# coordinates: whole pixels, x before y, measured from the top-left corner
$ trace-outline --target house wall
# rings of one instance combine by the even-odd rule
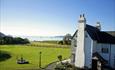
[[[94,51],[99,53],[104,59],[108,61],[108,64],[106,65],[113,67],[111,68],[115,68],[115,44],[109,44],[99,43],[95,43],[94,49],[93,53]],[[108,53],[104,53],[102,52],[102,48],[108,48]]]
[[[71,41],[71,49],[72,53],[75,53],[76,52],[77,42],[77,37],[73,37],[73,39]]]
[[[96,46],[96,52],[98,52],[104,59],[108,61],[108,62],[107,66],[108,65],[111,63],[109,62],[110,58],[109,56],[110,50],[110,44],[97,43]],[[102,48],[108,48],[108,53],[104,53],[102,52]]]
[[[75,62],[75,56],[77,44],[77,40],[76,42],[77,38],[75,34],[75,38],[74,36],[73,39],[71,41],[71,64],[74,64]]]
[[[111,44],[111,51],[110,60],[110,64],[112,68],[115,68],[115,44]]]
[[[92,53],[93,41],[90,36],[89,36],[87,32],[85,32],[85,44],[84,48],[85,52],[85,66],[89,68],[91,68],[92,64]]]
[[[97,49],[97,45],[96,41],[93,40],[93,49],[92,53],[93,53],[97,52],[96,47]]]

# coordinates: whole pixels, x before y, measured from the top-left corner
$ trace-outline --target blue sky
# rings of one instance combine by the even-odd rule
[[[87,24],[94,25],[95,25],[97,21],[101,21],[100,22],[102,26],[102,30],[104,30],[108,31],[108,30],[112,31],[114,30],[115,32],[115,0],[0,0],[0,20],[0,31],[6,34],[11,35],[20,35],[37,36],[51,36],[60,35],[64,35],[68,33],[72,34],[76,31],[78,22],[79,15],[84,13],[87,20]]]

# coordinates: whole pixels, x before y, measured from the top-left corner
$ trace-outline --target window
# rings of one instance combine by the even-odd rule
[[[101,49],[102,53],[108,53],[108,48],[103,48]]]

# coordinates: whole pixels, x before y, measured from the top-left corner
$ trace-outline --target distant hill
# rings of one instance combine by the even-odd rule
[[[0,33],[0,37],[5,37],[6,35],[1,32]]]
[[[51,41],[54,40],[52,41],[56,40],[60,40],[58,41],[63,40],[63,36],[21,36],[19,37],[26,38],[27,38],[31,41],[48,41],[49,40]]]

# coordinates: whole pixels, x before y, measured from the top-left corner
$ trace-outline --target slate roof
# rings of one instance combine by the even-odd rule
[[[88,25],[86,25],[86,30],[92,39],[98,42],[99,43],[104,43],[115,44],[115,31],[111,31],[105,32],[107,31],[101,31],[95,27]]]
[[[104,31],[113,36],[115,36],[115,31]]]
[[[86,28],[85,29],[93,40],[99,42],[97,43],[102,43],[115,44],[115,31],[101,31],[97,28],[93,26],[86,24]],[[77,32],[77,29],[73,36],[72,39],[74,37]]]
[[[77,34],[78,30],[76,30],[72,37],[72,40],[76,34]]]

